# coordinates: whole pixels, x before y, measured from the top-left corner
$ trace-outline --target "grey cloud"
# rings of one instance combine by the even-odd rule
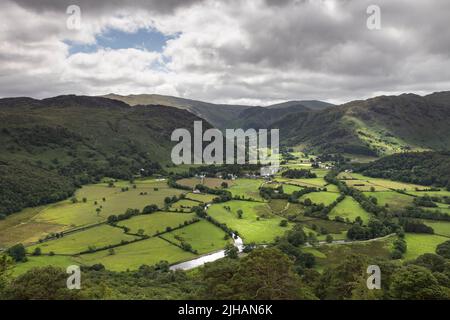
[[[382,30],[372,32],[366,28],[366,8],[373,0],[337,0],[337,9],[327,8],[324,0],[261,0],[252,10],[244,1],[234,0],[220,2],[222,15],[229,18],[223,23],[235,23],[235,29],[223,28],[229,32],[242,33],[245,37],[226,37],[226,33],[196,40],[208,31],[208,22],[193,30],[184,19],[193,5],[198,4],[199,20],[204,19],[202,6],[210,8],[214,0],[125,1],[15,0],[13,2],[40,17],[48,17],[49,23],[34,25],[32,21],[12,27],[0,39],[15,45],[21,44],[31,52],[37,48],[30,43],[40,44],[40,40],[50,43],[61,41],[58,37],[61,25],[52,20],[53,15],[64,11],[69,4],[78,4],[95,22],[95,15],[102,16],[125,9],[158,13],[157,20],[179,13],[180,22],[174,28],[181,32],[180,39],[170,40],[175,44],[189,37],[185,43],[172,52],[174,58],[192,51],[199,59],[188,57],[186,62],[170,70],[170,75],[162,74],[158,80],[134,79],[128,76],[122,79],[123,88],[135,88],[153,93],[153,84],[162,87],[167,86],[186,97],[221,102],[247,100],[260,104],[286,99],[329,99],[337,101],[369,97],[380,92],[438,91],[450,89],[450,33],[448,26],[449,1],[441,0],[416,1],[406,0],[376,0],[381,9]],[[10,68],[11,61],[29,66],[36,64],[46,52],[28,55],[22,51],[9,53],[0,46],[0,96],[21,95],[35,95],[42,96],[61,93],[90,93],[94,85],[98,91],[121,87],[121,79],[100,79],[88,69],[77,68],[73,79],[62,82],[59,72],[48,65],[48,72],[40,73],[41,78]],[[219,41],[223,37],[229,41]],[[0,10],[6,5],[1,3]]]
[[[70,5],[78,5],[82,10],[98,12],[98,11],[113,10],[119,8],[138,8],[149,9],[147,10],[163,13],[171,13],[175,9],[189,6],[195,3],[203,2],[203,0],[94,0],[96,1],[88,0],[79,0],[75,1],[71,0],[11,0],[14,2],[25,8],[41,12],[46,10],[55,11],[61,11],[65,12],[66,8]]]

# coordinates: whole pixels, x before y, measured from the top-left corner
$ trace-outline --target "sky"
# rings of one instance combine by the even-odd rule
[[[102,95],[110,93],[125,94],[163,94],[218,103],[265,105],[290,100],[305,100],[314,99],[337,103],[387,94],[416,93],[422,95],[437,91],[450,91],[450,29],[447,24],[450,13],[450,1],[444,0],[232,0],[225,1],[207,0],[95,0],[1,0],[0,5],[0,97],[26,96],[41,98],[64,94]],[[367,8],[374,3],[380,10],[379,17]],[[78,6],[80,14],[68,9],[72,4]],[[379,28],[368,28],[368,19],[372,27],[374,21],[379,22]]]

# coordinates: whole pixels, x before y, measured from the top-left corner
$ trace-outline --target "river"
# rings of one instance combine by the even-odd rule
[[[221,250],[216,252],[199,257],[195,259],[180,263],[171,266],[169,270],[187,270],[195,268],[200,266],[208,262],[212,262],[225,257],[225,250]],[[238,236],[233,235],[232,237],[234,242],[235,248],[236,246],[241,253],[244,247],[243,240]]]

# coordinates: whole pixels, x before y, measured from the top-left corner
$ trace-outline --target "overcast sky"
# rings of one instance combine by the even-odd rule
[[[112,93],[122,94],[157,93],[221,103],[235,103],[263,105],[294,99],[318,99],[337,103],[379,95],[412,92],[420,94],[450,90],[450,1],[444,0],[282,0],[223,1],[195,0],[138,0],[134,1],[114,0],[1,0],[0,5],[0,97],[29,96],[40,98],[69,93],[94,95]],[[367,9],[370,4],[377,4],[381,10],[381,30],[367,29]],[[68,6],[74,4],[81,8],[81,28],[77,30],[67,28],[67,18],[74,18],[66,12]]]

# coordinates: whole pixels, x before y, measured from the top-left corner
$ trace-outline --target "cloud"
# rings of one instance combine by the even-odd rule
[[[82,30],[70,30],[66,28],[66,6],[72,1],[49,1],[6,0],[0,3],[0,96],[23,95],[41,97],[65,93],[96,94],[115,92],[123,94],[142,93],[159,93],[223,103],[265,104],[291,99],[318,99],[340,102],[383,94],[406,92],[424,93],[450,89],[450,38],[447,23],[450,3],[437,0],[424,1],[384,0],[378,1],[381,11],[382,30],[368,30],[366,26],[367,8],[372,1],[350,0],[221,1],[217,0],[192,1],[77,1],[82,11]],[[95,52],[70,54],[68,43],[95,44],[98,38],[110,30],[132,33],[144,29],[156,30],[168,36],[165,46],[156,53],[137,46],[113,50],[99,46]]]

